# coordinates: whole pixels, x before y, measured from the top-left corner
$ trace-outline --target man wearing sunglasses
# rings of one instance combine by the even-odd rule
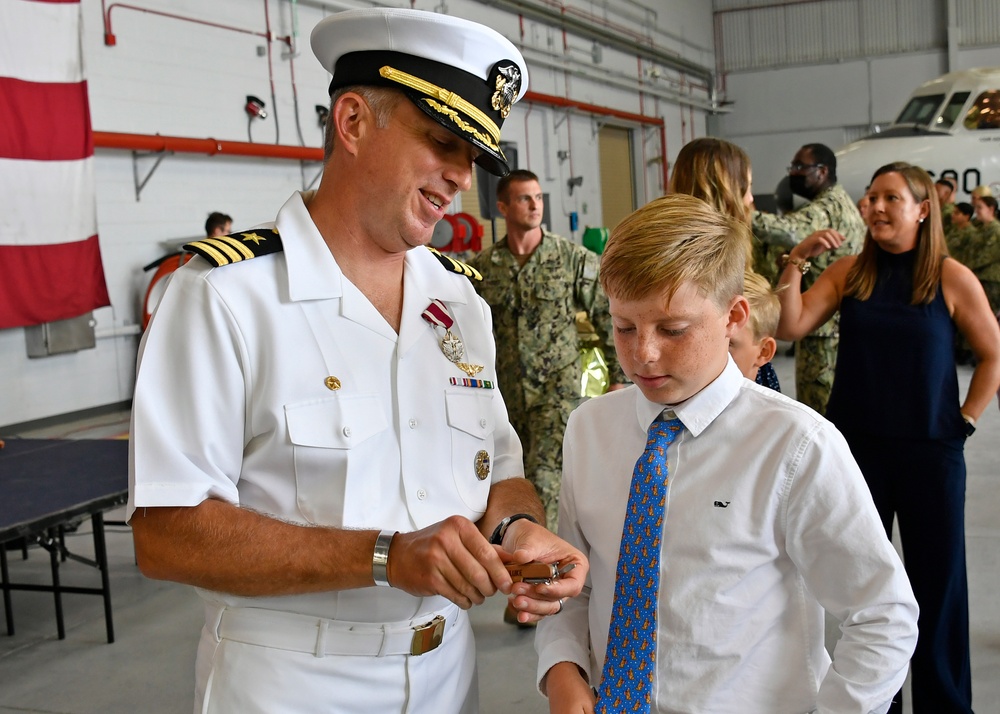
[[[803,290],[808,289],[823,270],[842,256],[859,253],[866,230],[864,222],[852,199],[837,182],[835,154],[827,145],[815,143],[801,146],[787,169],[791,191],[809,201],[805,206],[780,216],[757,211],[753,213],[752,228],[759,245],[755,255],[765,254],[770,262],[789,252],[791,248],[816,231],[830,229],[838,231],[846,238],[841,246],[812,260],[803,279]],[[796,399],[824,415],[832,386],[839,332],[839,314],[796,344]],[[774,265],[757,265],[758,271],[766,275],[773,274]]]

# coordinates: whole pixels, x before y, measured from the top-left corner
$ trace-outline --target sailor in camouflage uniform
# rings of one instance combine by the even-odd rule
[[[834,229],[846,237],[840,248],[825,253],[812,260],[812,270],[804,276],[802,290],[807,290],[823,270],[842,256],[859,253],[867,229],[856,206],[845,190],[837,183],[835,154],[826,146],[821,144],[808,144],[799,149],[788,169],[790,185],[794,192],[811,201],[805,207],[781,216],[754,211],[751,227],[757,240],[770,247],[769,254],[773,255],[779,249],[785,252],[818,230]],[[839,337],[839,313],[833,318],[796,344],[796,398],[822,415],[825,411],[833,381]]]
[[[977,204],[976,215],[981,224],[975,229],[977,234],[974,243],[967,247],[965,252],[966,264],[975,274],[982,284],[994,313],[1000,313],[1000,223],[995,216],[997,202],[992,196],[981,199]]]
[[[497,186],[498,206],[506,221],[508,234],[468,262],[484,276],[475,286],[492,308],[497,350],[497,376],[512,423],[524,444],[526,477],[533,481],[545,506],[549,528],[556,530],[562,466],[562,439],[569,413],[580,403],[581,377],[580,348],[575,317],[578,312],[585,311],[604,345],[612,389],[624,382],[614,349],[608,302],[598,281],[599,257],[594,253],[542,228],[543,196],[536,174],[520,169],[501,179]]]
[[[968,266],[968,254],[978,242],[979,231],[977,227],[971,223],[974,210],[971,204],[962,202],[955,205],[948,223],[944,226],[946,243],[951,257]]]
[[[938,196],[943,228],[947,231],[951,225],[953,215],[956,209],[956,204],[955,200],[957,189],[957,183],[955,179],[949,176],[946,176],[935,181],[935,190]]]

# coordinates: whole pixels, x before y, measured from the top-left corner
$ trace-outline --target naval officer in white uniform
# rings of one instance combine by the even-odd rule
[[[500,125],[526,89],[525,61],[511,43],[487,27],[443,15],[408,10],[380,9],[338,13],[323,20],[312,33],[312,48],[333,77],[325,172],[318,191],[294,194],[279,211],[275,224],[190,245],[200,255],[175,274],[143,340],[133,407],[129,511],[139,566],[146,575],[195,585],[206,603],[206,621],[198,652],[195,712],[475,712],[478,708],[474,645],[466,610],[499,590],[509,595],[524,623],[555,613],[582,588],[588,565],[581,553],[542,527],[544,512],[523,471],[521,450],[496,383],[490,311],[471,286],[474,272],[424,248],[452,199],[470,186],[473,161],[500,175],[508,170],[499,142]],[[548,585],[513,584],[504,564],[532,560],[576,566]]]

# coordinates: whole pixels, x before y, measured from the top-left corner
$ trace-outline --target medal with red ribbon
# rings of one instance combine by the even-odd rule
[[[443,328],[445,332],[439,343],[442,351],[446,358],[454,364],[471,378],[483,370],[483,365],[470,364],[461,361],[465,354],[465,347],[461,340],[452,333],[449,328],[455,323],[446,306],[440,300],[434,299],[431,303],[422,313],[422,318],[433,326]]]

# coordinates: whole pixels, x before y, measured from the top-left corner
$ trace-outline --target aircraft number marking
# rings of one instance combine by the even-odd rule
[[[979,169],[975,168],[967,168],[962,173],[961,180],[959,180],[959,175],[957,170],[953,169],[945,169],[940,172],[940,178],[953,178],[959,186],[959,190],[965,193],[971,193],[972,190],[981,184],[981,175]],[[936,178],[934,171],[927,171],[932,178]]]

